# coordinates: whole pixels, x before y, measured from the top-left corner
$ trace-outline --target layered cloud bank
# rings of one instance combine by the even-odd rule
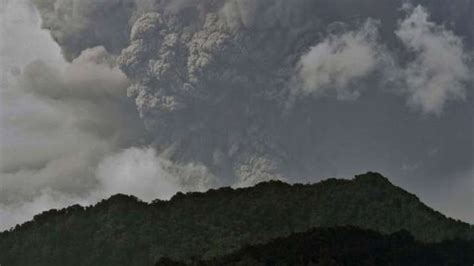
[[[178,190],[200,190],[223,185],[244,186],[271,179],[294,181],[315,181],[319,178],[375,170],[400,178],[399,182],[431,199],[437,194],[425,185],[448,175],[459,176],[471,170],[474,161],[472,151],[472,81],[471,52],[474,34],[473,6],[469,1],[457,0],[447,5],[441,0],[425,5],[403,5],[402,1],[250,0],[205,1],[183,0],[33,0],[36,10],[27,1],[2,2],[2,29],[8,37],[2,48],[2,113],[0,210],[9,218],[0,223],[6,228],[39,210],[36,206],[47,208],[76,201],[89,203],[117,192],[134,194],[146,200],[169,197]],[[42,27],[50,32],[39,31],[36,9],[42,20]],[[20,25],[13,14],[25,12]],[[39,43],[28,45],[32,32]],[[59,48],[65,60],[58,59]],[[419,181],[408,178],[420,175]]]

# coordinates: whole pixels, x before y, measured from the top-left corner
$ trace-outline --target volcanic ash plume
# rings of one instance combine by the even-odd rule
[[[406,88],[403,93],[408,94],[410,105],[420,106],[425,112],[440,112],[445,100],[462,98],[462,84],[466,76],[465,61],[451,54],[463,51],[454,35],[440,33],[441,29],[422,21],[423,32],[436,31],[424,39],[441,41],[440,46],[457,45],[447,58],[461,64],[456,74],[444,73],[445,69],[429,68],[430,62],[424,58],[436,48],[416,42],[412,37],[414,29],[409,26],[424,9],[415,9],[413,15],[404,22],[400,3],[389,1],[375,4],[400,10],[385,14],[358,5],[354,14],[347,12],[354,3],[337,4],[330,1],[298,0],[294,1],[266,0],[191,1],[114,0],[110,1],[34,0],[43,17],[43,27],[47,28],[61,47],[66,58],[72,60],[84,49],[101,45],[110,53],[118,55],[119,67],[132,83],[126,93],[135,100],[138,111],[153,139],[152,144],[162,158],[180,165],[193,164],[204,168],[221,185],[235,184],[248,185],[262,180],[303,176],[306,162],[301,161],[294,144],[295,129],[289,128],[297,110],[305,96],[332,97],[343,100],[354,100],[361,96],[364,87],[383,84],[387,72]],[[403,72],[398,68],[405,63],[391,49],[412,51],[423,54]],[[436,72],[440,76],[419,80],[409,78],[421,68],[423,72]],[[323,164],[316,153],[305,158],[314,164]],[[456,87],[447,91],[438,88],[454,82]],[[426,99],[433,90],[440,95],[435,99]],[[398,44],[390,39],[402,40]],[[298,130],[307,131],[302,125]]]

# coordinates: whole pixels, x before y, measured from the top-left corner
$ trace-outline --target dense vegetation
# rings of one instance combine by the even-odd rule
[[[62,210],[52,210],[36,216],[32,221],[0,234],[0,265],[13,265],[151,265],[165,256],[176,260],[206,259],[231,253],[246,245],[265,243],[272,239],[322,226],[326,227],[346,225],[351,225],[390,234],[406,228],[419,240],[430,242],[456,238],[474,239],[474,229],[471,225],[450,219],[422,204],[417,197],[393,185],[384,177],[375,173],[368,173],[351,180],[330,179],[314,185],[290,185],[280,182],[263,183],[251,188],[239,189],[224,188],[203,193],[178,193],[169,201],[156,201],[148,205],[131,196],[117,195],[90,207],[73,206]]]
[[[353,227],[337,227],[335,228],[320,228],[304,233],[297,233],[285,238],[276,239],[266,244],[247,246],[236,252],[222,257],[185,263],[163,258],[154,265],[159,266],[211,266],[240,265],[244,266],[285,265],[301,266],[306,265],[325,265],[329,266],[348,265],[393,265],[414,266],[427,265],[431,266],[444,265],[463,265],[470,266],[474,264],[474,241],[454,240],[428,244],[417,242],[408,231],[400,231],[387,236],[370,230],[364,230]]]

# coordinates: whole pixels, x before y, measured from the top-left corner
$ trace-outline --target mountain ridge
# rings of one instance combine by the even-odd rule
[[[415,236],[417,240],[428,242],[438,242],[449,239],[474,239],[474,226],[449,218],[421,203],[417,197],[390,183],[388,179],[377,173],[370,172],[350,180],[328,179],[311,185],[295,184],[291,185],[280,181],[271,181],[248,188],[226,188],[214,189],[204,192],[178,193],[168,201],[157,200],[147,204],[135,197],[118,194],[89,207],[76,205],[60,210],[51,210],[35,216],[33,220],[8,231],[0,233],[0,263],[7,265],[56,265],[55,260],[72,265],[149,265],[164,257],[181,260],[196,257],[210,258],[228,254],[246,245],[265,243],[272,239],[306,231],[316,227],[353,226],[389,234],[405,229]]]

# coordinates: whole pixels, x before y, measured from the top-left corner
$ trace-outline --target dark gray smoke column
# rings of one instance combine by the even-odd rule
[[[127,94],[135,99],[138,110],[148,129],[154,136],[153,146],[165,157],[178,164],[196,163],[205,165],[223,184],[249,184],[272,178],[299,180],[338,174],[348,175],[358,171],[378,170],[392,176],[401,178],[399,182],[432,199],[436,193],[427,184],[448,176],[464,176],[472,170],[472,96],[467,93],[473,85],[467,77],[469,60],[464,49],[472,47],[474,34],[473,3],[468,0],[420,0],[402,8],[405,1],[382,0],[226,0],[182,0],[178,1],[152,0],[34,0],[43,17],[44,25],[63,49],[66,58],[73,59],[85,48],[102,45],[111,53],[118,55],[120,68],[132,82]],[[460,63],[459,73],[450,73],[449,67],[433,67],[424,56],[440,45],[445,47],[446,57]],[[419,95],[413,90],[427,83],[439,94],[437,106],[426,108],[427,99],[417,99],[411,108],[406,106],[407,98]],[[410,29],[400,29],[401,21],[415,20],[414,26],[425,27],[426,39],[434,42],[420,44],[411,39]],[[439,80],[455,82],[457,89],[453,91],[437,85]],[[409,74],[434,73],[423,81],[413,80]],[[408,66],[416,69],[409,73],[402,70]],[[419,4],[427,8],[414,8]]]

